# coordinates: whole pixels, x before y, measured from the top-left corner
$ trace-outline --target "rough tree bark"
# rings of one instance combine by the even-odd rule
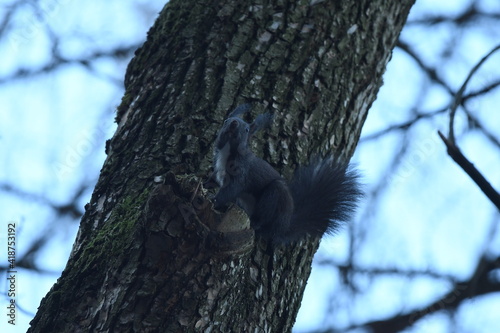
[[[232,208],[223,218],[212,210],[206,193],[198,183],[210,173],[212,143],[226,113],[240,103],[254,102],[254,114],[267,110],[275,113],[274,127],[264,134],[265,140],[256,140],[255,150],[286,176],[312,153],[329,151],[342,158],[349,158],[355,148],[363,122],[381,84],[383,73],[413,0],[396,1],[368,0],[331,1],[291,0],[276,1],[248,0],[242,1],[172,0],[162,10],[145,43],[136,53],[128,68],[125,79],[126,92],[117,113],[118,130],[107,145],[107,157],[90,202],[87,206],[70,258],[61,277],[42,301],[29,332],[131,331],[284,332],[292,329],[319,240],[307,239],[292,246],[273,248],[254,238],[245,214]]]

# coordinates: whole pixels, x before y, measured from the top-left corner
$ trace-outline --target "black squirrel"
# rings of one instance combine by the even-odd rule
[[[250,104],[245,104],[238,107],[228,116],[219,132],[215,143],[214,156],[214,171],[211,178],[221,187],[213,199],[215,209],[219,209],[230,203],[237,203],[250,217],[251,225],[257,235],[274,243],[289,243],[300,239],[307,234],[319,238],[325,233],[332,233],[338,230],[339,226],[351,218],[362,195],[358,179],[358,173],[346,164],[333,164],[333,158],[315,159],[307,166],[298,167],[289,185],[270,164],[254,155],[249,146],[250,139],[257,131],[266,127],[272,122],[272,116],[268,113],[259,115],[251,125],[238,117],[250,109]]]

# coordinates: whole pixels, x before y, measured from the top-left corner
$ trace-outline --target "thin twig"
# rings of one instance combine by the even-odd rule
[[[483,192],[500,211],[500,195],[483,176],[468,159],[464,156],[456,145],[445,137],[440,131],[437,132],[447,147],[447,152],[452,158],[472,179],[480,188]]]
[[[455,98],[450,108],[449,132],[448,139],[456,148],[454,130],[454,120],[457,108],[462,102],[462,97],[468,83],[473,75],[486,60],[495,52],[500,49],[500,45],[498,45],[494,48],[475,65],[470,72],[468,76],[459,90],[455,95]]]
[[[201,184],[201,180],[200,179],[191,197],[190,202],[191,204],[195,198],[197,194]]]

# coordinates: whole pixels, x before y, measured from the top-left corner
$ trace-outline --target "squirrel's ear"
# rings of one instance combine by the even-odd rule
[[[270,126],[273,120],[273,114],[269,113],[265,113],[258,116],[250,126],[250,136],[259,130],[266,128]]]
[[[233,110],[228,116],[228,118],[233,117],[235,117],[245,113],[246,112],[252,107],[252,105],[251,103],[248,103],[240,105]]]

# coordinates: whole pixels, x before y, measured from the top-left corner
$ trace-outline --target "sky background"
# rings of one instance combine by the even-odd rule
[[[429,16],[458,15],[471,6],[471,1],[443,1],[417,0],[401,38],[430,67],[434,68],[445,84],[435,84],[420,68],[413,57],[399,47],[395,49],[384,78],[384,84],[364,126],[361,140],[353,160],[362,172],[368,194],[355,222],[336,236],[325,238],[317,255],[295,328],[298,333],[333,326],[343,328],[370,320],[381,319],[425,305],[447,293],[454,282],[469,279],[482,255],[500,256],[499,213],[462,170],[451,160],[437,134],[438,130],[448,134],[448,106],[452,100],[447,88],[457,92],[474,65],[500,42],[500,20],[487,18],[462,27],[450,22],[423,27],[418,21]],[[116,130],[114,114],[123,94],[123,77],[133,49],[141,45],[164,1],[86,1],[62,0],[23,2],[3,0],[0,6],[0,146],[0,267],[5,267],[7,254],[4,248],[8,223],[16,223],[18,259],[36,242],[40,242],[41,249],[32,259],[40,271],[20,269],[17,275],[17,324],[15,328],[5,322],[8,297],[0,296],[0,331],[5,332],[25,332],[40,302],[64,268],[80,222],[72,213],[56,214],[76,197],[79,210],[88,202],[105,157],[103,144]],[[493,89],[488,94],[467,103],[467,109],[482,126],[475,125],[460,108],[454,120],[457,142],[464,153],[496,188],[500,188],[499,110],[500,89]],[[500,294],[496,293],[464,302],[454,315],[437,312],[416,323],[407,332],[500,332]],[[488,59],[469,83],[467,92],[479,90],[500,79],[499,52]],[[340,271],[332,263],[338,265],[354,264],[367,270],[374,268],[420,272],[411,276],[392,274],[354,274],[348,291]],[[500,13],[500,1],[474,1],[477,10]],[[403,131],[400,126],[416,118],[420,119]],[[0,288],[3,294],[7,286],[3,274]],[[117,47],[126,55],[115,58]]]

